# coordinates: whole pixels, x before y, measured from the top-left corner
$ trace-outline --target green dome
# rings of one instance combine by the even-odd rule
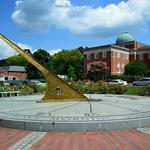
[[[122,32],[118,38],[117,37],[116,44],[120,44],[128,42],[135,41],[134,37],[129,33],[128,32],[124,32],[123,34]]]

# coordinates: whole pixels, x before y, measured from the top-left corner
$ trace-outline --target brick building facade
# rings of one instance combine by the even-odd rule
[[[9,66],[5,67],[0,67],[0,79],[1,81],[8,80],[23,80],[27,79],[27,75],[25,67],[21,66]]]
[[[117,39],[115,44],[112,44],[94,47],[84,49],[83,56],[84,54],[84,77],[85,79],[89,77],[88,76],[91,66],[91,64],[95,63],[102,62],[106,64],[108,69],[107,72],[107,76],[110,76],[118,74],[122,74],[124,73],[125,65],[134,60],[139,60],[143,62],[150,68],[150,46],[139,42],[134,39],[132,35],[126,32],[124,33],[122,33]]]

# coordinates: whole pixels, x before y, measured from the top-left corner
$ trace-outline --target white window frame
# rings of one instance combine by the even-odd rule
[[[120,73],[120,64],[117,64],[117,73]]]
[[[148,52],[148,59],[150,59],[150,52]]]
[[[120,52],[117,52],[117,58],[120,58]]]
[[[87,55],[87,60],[90,60],[91,56],[91,54],[89,52]]]
[[[103,52],[102,55],[103,58],[107,58],[107,52]]]
[[[129,54],[126,54],[126,58],[128,61],[129,57]]]
[[[122,73],[124,73],[125,69],[125,65],[123,63],[122,65]]]
[[[122,58],[125,59],[125,55],[126,54],[122,53]]]
[[[139,53],[139,60],[143,60],[143,53]]]
[[[113,58],[115,58],[115,53],[116,52],[112,51]]]
[[[87,73],[89,71],[91,66],[88,64],[87,65]]]
[[[98,59],[98,52],[96,52],[95,55],[95,59]]]

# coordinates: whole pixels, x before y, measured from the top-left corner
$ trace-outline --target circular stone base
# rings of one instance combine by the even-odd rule
[[[86,95],[90,99],[86,102],[77,101],[63,102],[36,103],[42,98],[42,95],[30,96],[22,96],[14,97],[0,98],[0,126],[3,127],[15,128],[19,129],[37,131],[95,131],[118,130],[136,128],[141,128],[146,126],[150,126],[150,102],[149,97],[132,96],[122,95],[99,95],[94,94],[92,95]]]

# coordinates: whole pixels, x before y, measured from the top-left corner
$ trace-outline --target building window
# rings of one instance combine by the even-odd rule
[[[112,52],[112,55],[114,59],[115,57],[115,52]]]
[[[143,60],[143,54],[139,54],[139,60]]]
[[[107,52],[103,52],[103,58],[107,58]]]
[[[128,60],[129,59],[129,55],[127,53],[126,55],[126,59]]]
[[[148,54],[148,59],[150,59],[150,51]]]
[[[98,59],[98,53],[95,53],[95,59]]]
[[[117,56],[117,58],[120,58],[120,53],[118,51]]]
[[[8,77],[5,77],[5,80],[8,80]]]
[[[120,64],[117,64],[117,73],[120,73]]]
[[[125,54],[122,53],[122,58],[125,59]]]
[[[87,58],[89,61],[90,57],[90,54],[87,54]]]
[[[122,73],[124,73],[124,67],[125,67],[123,63],[122,65]]]
[[[88,63],[87,65],[87,71],[91,70],[90,69],[90,65]]]

